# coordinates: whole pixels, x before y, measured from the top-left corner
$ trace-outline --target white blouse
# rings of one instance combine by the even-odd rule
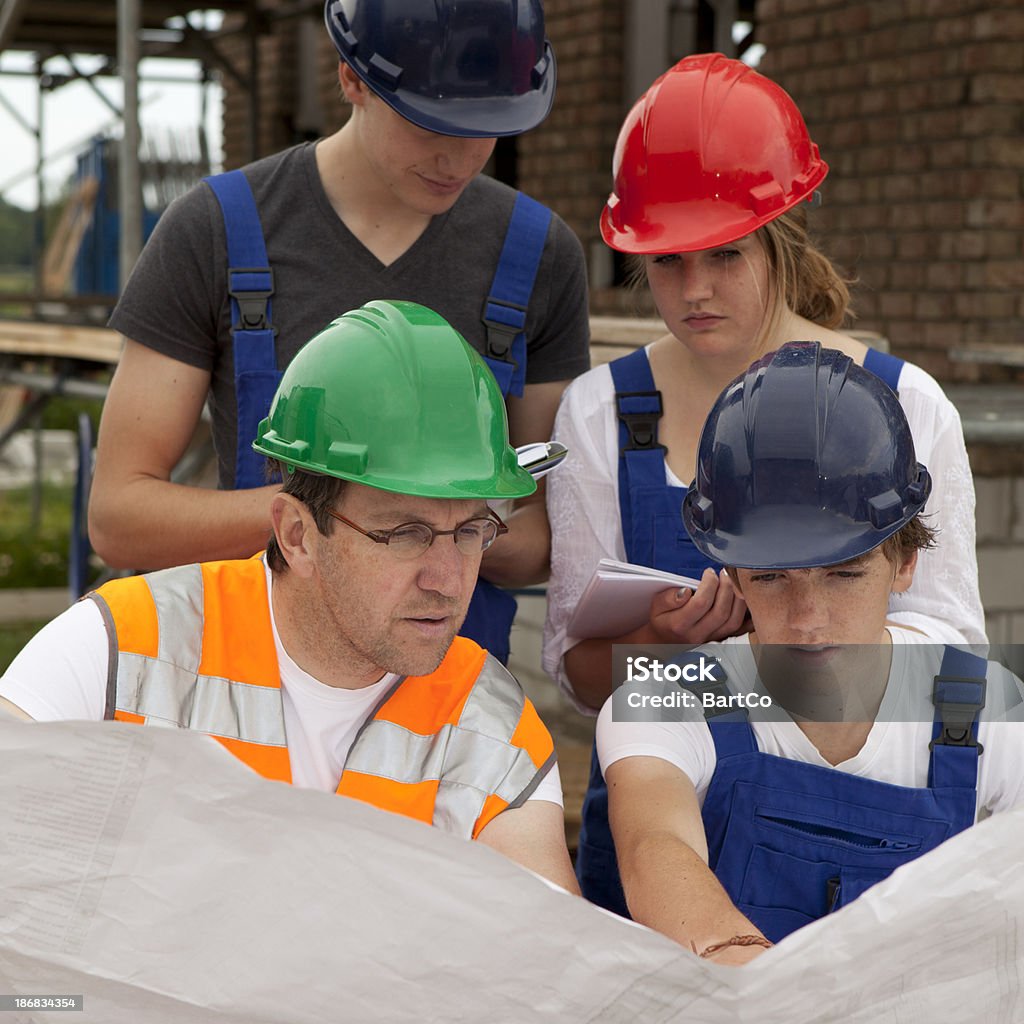
[[[566,390],[556,419],[554,437],[570,449],[564,464],[548,478],[547,503],[552,539],[551,571],[541,664],[581,712],[596,714],[576,700],[564,671],[563,659],[566,652],[586,637],[568,636],[566,626],[600,558],[626,559],[618,502],[618,429],[611,372],[604,364],[577,378]],[[975,543],[975,495],[959,414],[935,380],[920,368],[906,362],[899,380],[899,397],[913,434],[917,458],[930,472],[934,486],[925,508],[928,525],[939,530],[935,549],[921,551],[910,591],[890,598],[890,621],[920,630],[937,643],[987,643],[979,589]],[[690,481],[680,481],[666,464],[666,483],[686,487]]]

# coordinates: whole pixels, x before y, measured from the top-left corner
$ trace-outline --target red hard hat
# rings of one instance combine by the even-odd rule
[[[715,53],[686,57],[653,83],[628,114],[619,133],[613,160],[614,188],[600,217],[603,240],[615,250],[639,255],[697,251],[729,243],[745,236],[811,196],[828,172],[793,100],[783,89],[742,63]]]

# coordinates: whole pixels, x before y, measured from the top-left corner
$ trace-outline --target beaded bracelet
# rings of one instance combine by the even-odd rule
[[[733,946],[760,946],[766,948],[770,948],[775,944],[761,935],[749,934],[735,935],[728,939],[708,946],[698,954],[699,958],[706,959],[725,948]],[[694,952],[696,952],[695,944],[691,943]]]

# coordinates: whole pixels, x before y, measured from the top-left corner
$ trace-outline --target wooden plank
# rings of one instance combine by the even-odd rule
[[[0,353],[31,358],[70,358],[112,365],[118,363],[122,345],[121,335],[111,329],[24,321],[0,320]],[[947,386],[947,393],[960,410],[967,442],[1020,443],[1024,438],[1024,418],[1020,411],[1020,390],[1017,386],[998,387],[990,385],[971,388]],[[595,316],[591,318],[592,342],[591,354],[594,365],[605,363],[665,334],[664,324],[657,320]],[[867,331],[849,331],[851,335],[877,348],[888,349],[888,341],[883,336]],[[1017,347],[1004,347],[998,350],[1003,359]],[[12,391],[10,400],[18,400]]]
[[[121,336],[111,329],[24,321],[0,320],[0,353],[23,355],[77,358],[114,364],[118,361],[121,347]],[[595,364],[607,362],[663,335],[666,329],[661,321],[632,318],[601,317],[591,317],[592,353]]]
[[[107,328],[85,327],[24,321],[0,320],[0,353],[75,358],[114,364],[119,360],[121,347],[120,334]],[[664,335],[667,329],[661,320],[604,316],[591,316],[591,360],[596,365],[606,363]],[[850,335],[876,347],[887,349],[889,344],[881,335],[866,331],[850,331]]]
[[[590,317],[591,344],[612,344],[635,348],[642,344],[648,344],[669,332],[662,319],[652,318],[635,318],[595,315]],[[869,330],[850,329],[843,333],[876,347],[888,347],[888,342],[881,334]]]
[[[0,432],[6,429],[17,417],[21,411],[27,396],[27,390],[23,387],[15,385],[0,385]]]
[[[116,364],[119,359],[122,345],[121,336],[115,331],[106,328],[78,326],[21,321],[0,320],[0,353],[30,357],[72,358],[107,364]]]
[[[43,255],[42,272],[43,292],[49,296],[61,296],[69,289],[73,269],[85,234],[92,222],[95,204],[99,189],[99,180],[93,176],[86,176],[78,184],[66,202],[57,226]]]
[[[590,316],[591,344],[590,351],[592,366],[605,364],[630,353],[638,347],[648,344],[667,333],[667,328],[660,319],[631,318],[607,316]]]
[[[1007,344],[996,346],[979,346],[971,348],[957,348],[949,350],[949,356],[951,360],[956,362],[994,365],[1006,367],[1024,367],[1024,345],[1018,344]]]
[[[634,348],[653,341],[667,333],[667,328],[662,320],[653,318],[632,318],[608,316],[590,316],[591,343],[623,345]]]

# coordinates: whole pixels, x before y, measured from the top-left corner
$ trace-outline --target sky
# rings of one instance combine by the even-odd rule
[[[56,195],[75,167],[75,152],[85,147],[96,133],[121,134],[116,117],[84,81],[76,81],[43,95],[43,138],[47,197]],[[160,136],[168,132],[196,132],[201,115],[201,92],[198,63],[187,60],[149,60],[141,62],[139,96],[142,133]],[[31,210],[36,205],[35,167],[37,156],[35,140],[0,103],[0,195],[5,200]],[[0,55],[0,95],[34,126],[37,118],[37,84],[35,78],[2,73],[11,70],[28,70],[34,67],[34,54],[8,50]],[[208,88],[207,135],[214,161],[221,160],[221,95],[219,85]],[[120,78],[97,79],[98,88],[120,109],[124,92]],[[85,55],[73,58],[81,71],[90,72],[103,62],[98,58]],[[45,66],[52,74],[69,71],[65,59],[55,56]],[[146,81],[147,75],[182,79],[180,83]]]

